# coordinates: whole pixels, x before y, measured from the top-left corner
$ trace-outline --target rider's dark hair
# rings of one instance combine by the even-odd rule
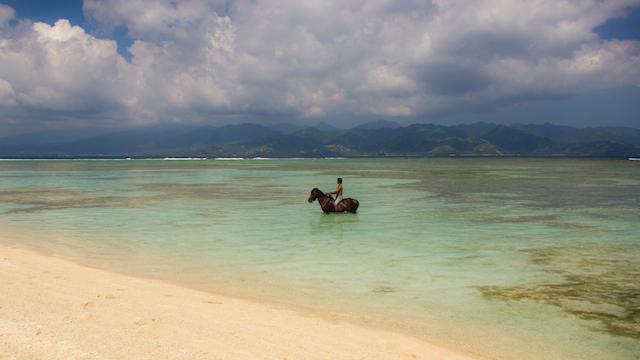
[[[340,177],[336,180],[340,183],[342,183],[343,179],[342,181],[342,177],[341,179]]]

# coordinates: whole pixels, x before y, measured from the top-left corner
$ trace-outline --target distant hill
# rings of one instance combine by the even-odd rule
[[[221,143],[227,143],[247,139],[262,138],[280,135],[279,132],[258,124],[245,123],[240,125],[228,125],[218,128],[213,128],[211,137],[214,142]]]
[[[560,136],[565,133],[570,131],[577,130],[578,128],[567,126],[560,126],[551,124],[547,122],[545,124],[541,125],[530,124],[526,125],[520,124],[514,124],[509,127],[538,136],[551,138]]]
[[[640,146],[618,141],[598,141],[594,142],[568,145],[564,150],[564,154],[576,156],[616,157],[640,157]]]
[[[281,132],[285,135],[307,128],[310,125],[295,125],[287,123],[279,123],[279,124],[271,126],[269,128],[277,132]]]
[[[325,122],[321,122],[312,127],[321,130],[326,131],[330,131],[337,130],[338,128]]]
[[[220,146],[212,146],[201,149],[198,155],[203,156],[207,154],[214,156],[221,156],[225,154],[236,156],[316,156],[341,155],[366,155],[377,150],[376,144],[393,136],[394,132],[387,129],[359,129],[324,131],[312,127],[287,135],[236,143]]]
[[[550,154],[558,151],[562,151],[555,142],[547,138],[534,135],[527,133],[502,125],[498,125],[492,130],[482,135],[482,138],[504,149],[510,153],[519,154]]]
[[[640,130],[635,128],[610,126],[591,128],[579,128],[567,126],[559,126],[548,123],[542,125],[536,125],[532,124],[526,125],[518,124],[514,124],[509,127],[538,136],[546,137],[558,142],[566,144],[575,144],[590,143],[598,141],[621,141],[636,144],[640,144]]]
[[[483,139],[473,136],[462,137],[454,133],[448,132],[442,129],[418,128],[401,133],[379,144],[381,148],[380,152],[384,154],[405,154],[409,155],[420,154],[496,154],[499,148],[493,144]]]
[[[598,141],[624,141],[622,138],[602,128],[585,128],[583,129],[575,129],[567,131],[555,136],[549,137],[554,141],[565,144],[573,144],[590,143]]]
[[[228,155],[245,157],[260,156],[333,156],[337,155],[354,156],[403,156],[472,155],[515,155],[538,156],[563,155],[568,156],[633,156],[640,153],[640,146],[617,141],[598,141],[585,144],[562,144],[545,137],[538,136],[502,125],[484,124],[462,128],[473,133],[482,133],[482,136],[467,135],[458,127],[443,127],[434,125],[416,124],[405,128],[359,129],[324,131],[314,128],[305,129],[288,135],[229,144],[221,146],[212,146],[199,149],[198,156],[219,156]]]
[[[356,126],[354,129],[380,129],[389,128],[393,129],[401,127],[402,126],[397,123],[392,121],[387,121],[380,119],[379,120],[370,122]]]
[[[446,126],[430,124],[415,124],[405,127],[393,122],[379,120],[348,129],[337,129],[329,124],[321,123],[314,127],[301,128],[290,124],[280,124],[270,127],[254,124],[228,125],[222,127],[168,124],[109,133],[77,140],[54,143],[38,134],[32,140],[27,135],[0,139],[0,158],[20,157],[33,158],[44,157],[147,157],[184,156],[223,157],[340,156],[437,156],[460,155],[525,156],[597,156],[640,157],[640,130],[622,127],[578,128],[556,126],[551,124],[506,126],[487,123],[463,124],[456,126]]]
[[[101,135],[106,133],[113,132],[113,130],[102,128],[68,128],[64,129],[53,129],[26,133],[0,138],[0,145],[36,144],[47,144],[65,142],[75,141]]]
[[[466,135],[471,136],[475,136],[480,137],[489,132],[495,129],[498,126],[494,124],[489,124],[482,122],[478,122],[470,125],[464,124],[459,125],[454,128]]]
[[[211,126],[172,126],[168,128],[164,126],[109,133],[85,139],[67,142],[38,144],[6,144],[0,141],[0,155],[7,157],[14,156],[26,157],[51,156],[133,156],[137,155],[148,156],[160,156],[177,153],[185,153],[193,149],[208,145],[221,144],[237,141],[274,136],[283,134],[263,126],[255,124],[243,124],[239,125],[229,125],[218,128]]]
[[[625,141],[631,143],[636,144],[640,144],[640,130],[638,129],[626,127],[618,127],[609,126],[601,128],[603,129],[612,134],[616,135]]]

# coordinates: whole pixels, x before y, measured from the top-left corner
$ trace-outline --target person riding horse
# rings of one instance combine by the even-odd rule
[[[338,178],[338,188],[336,191],[325,194],[317,188],[313,189],[308,200],[309,204],[317,199],[323,212],[327,213],[334,212],[342,212],[346,211],[355,213],[359,205],[358,200],[350,198],[342,198],[342,179]],[[339,201],[335,201],[329,194],[338,194]]]
[[[343,193],[342,178],[338,177],[340,178],[337,178],[337,182],[338,186],[336,190],[332,192],[328,192],[327,195],[335,194],[337,195],[334,204],[336,214],[338,211],[338,206],[339,204],[343,199],[342,195]]]

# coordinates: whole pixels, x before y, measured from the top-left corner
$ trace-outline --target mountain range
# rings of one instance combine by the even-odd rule
[[[536,125],[514,124],[510,126],[487,123],[463,124],[455,126],[446,126],[430,124],[416,124],[404,127],[394,122],[381,119],[349,129],[338,129],[329,124],[321,123],[313,127],[288,124],[284,123],[268,127],[257,124],[228,125],[219,127],[190,125],[165,125],[85,136],[77,130],[32,133],[0,138],[0,158],[137,157],[312,157],[335,156],[573,156],[600,157],[640,157],[640,130],[626,127],[614,127],[580,128],[550,124]]]

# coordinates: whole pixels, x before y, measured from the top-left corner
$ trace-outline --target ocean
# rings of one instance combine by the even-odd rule
[[[207,291],[272,303],[335,320],[408,332],[479,355],[496,354],[501,359],[640,359],[640,162],[602,159],[456,158],[105,160],[42,160],[0,161],[0,226],[16,235],[11,243],[116,272],[164,280]],[[336,177],[343,177],[344,194],[361,202],[357,213],[323,214],[317,201],[309,204],[310,190],[316,187],[325,192],[336,190]]]

